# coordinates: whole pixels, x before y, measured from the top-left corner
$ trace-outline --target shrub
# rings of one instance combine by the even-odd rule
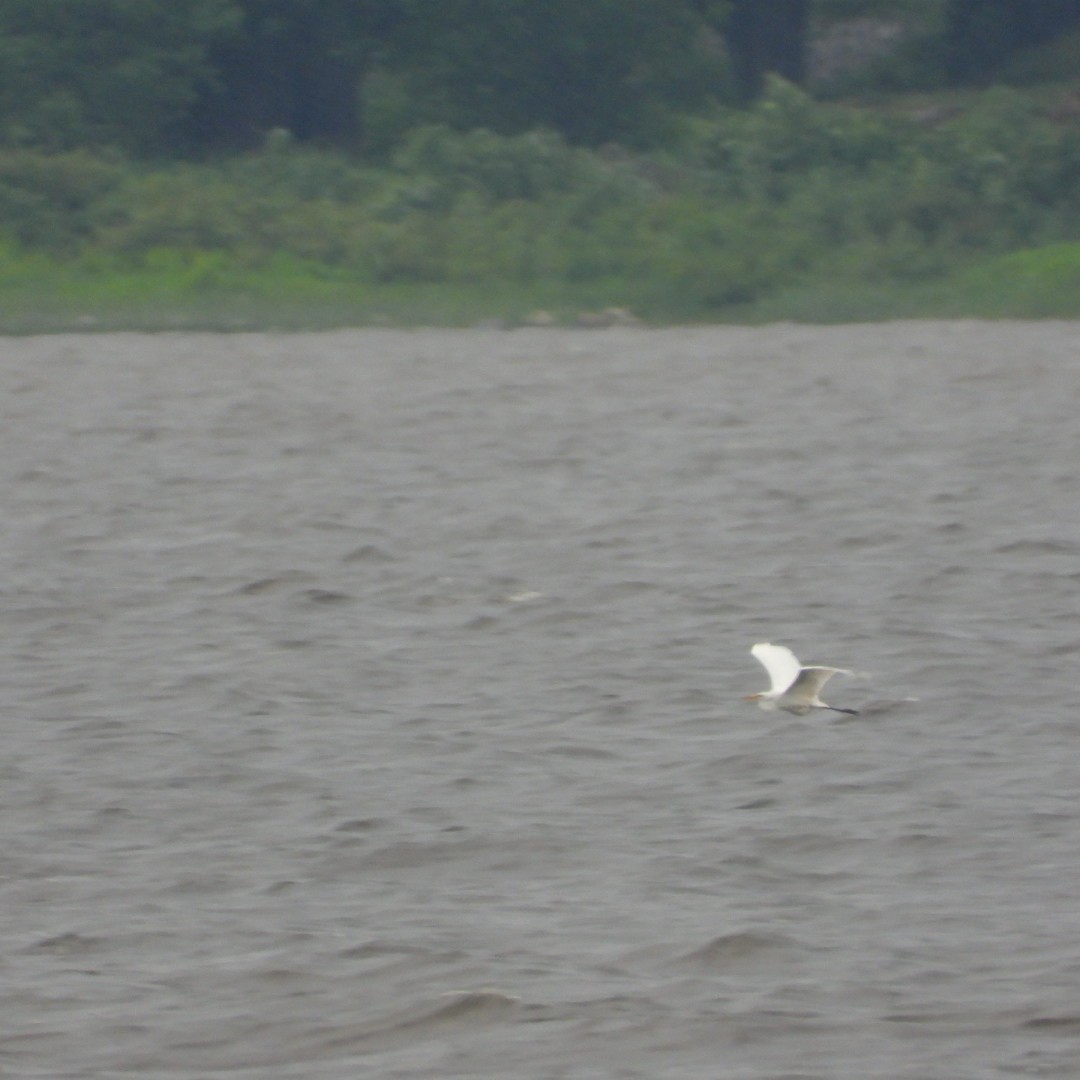
[[[7,234],[25,246],[57,251],[69,249],[93,233],[93,208],[123,183],[125,168],[120,161],[102,157],[83,150],[59,154],[23,150],[0,153],[0,216]]]
[[[414,183],[419,177],[427,181],[428,207],[444,208],[463,192],[475,193],[491,201],[540,199],[551,195],[615,187],[629,195],[646,185],[619,161],[606,160],[601,154],[569,146],[560,135],[543,129],[505,137],[482,129],[460,134],[444,126],[428,126],[414,130],[391,159],[394,170]]]
[[[747,111],[726,110],[699,152],[702,164],[714,174],[714,180],[721,193],[747,198],[785,199],[802,176],[825,167],[846,174],[862,171],[882,163],[892,163],[901,158],[911,135],[910,125],[866,111],[818,104],[801,90],[773,75],[761,100]]]

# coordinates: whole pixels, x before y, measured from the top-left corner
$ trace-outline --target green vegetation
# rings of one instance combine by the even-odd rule
[[[454,0],[431,21],[407,20],[408,0],[331,0],[308,30],[316,43],[361,26],[375,26],[380,51],[355,39],[334,79],[364,77],[362,98],[320,114],[322,139],[262,123],[277,113],[257,113],[261,143],[251,150],[228,145],[230,124],[210,123],[207,108],[228,91],[235,106],[299,107],[262,98],[235,73],[259,57],[284,62],[289,42],[314,9],[295,1],[179,0],[168,9],[109,0],[67,0],[53,7],[24,0],[0,0],[0,182],[0,332],[119,327],[285,328],[353,324],[519,322],[541,308],[561,323],[610,307],[628,308],[650,322],[789,319],[828,321],[929,315],[1080,316],[1080,79],[1080,34],[1069,30],[1001,60],[1015,86],[948,87],[944,33],[967,3],[915,0],[895,7],[912,36],[861,71],[847,72],[813,95],[773,75],[752,105],[736,105],[737,93],[703,92],[723,64],[704,47],[687,55],[681,80],[673,64],[707,10],[717,26],[737,4],[643,0],[559,0],[561,39],[548,41],[547,60],[567,49],[564,81],[544,95],[544,66],[512,76],[534,31],[537,6],[514,0],[514,38],[492,20],[466,35],[452,13],[496,0]],[[859,0],[818,0],[818,27],[874,9]],[[604,69],[591,111],[574,111],[592,67]],[[962,31],[989,34],[988,5]],[[454,25],[463,36],[458,51],[435,48]],[[44,57],[55,78],[42,83],[28,57]],[[170,118],[178,134],[170,144],[154,117]],[[485,71],[509,89],[501,97],[483,82]],[[355,123],[367,133],[364,153],[355,151]],[[113,21],[97,19],[101,1],[115,8]],[[294,82],[312,76],[314,48]],[[110,51],[128,62],[90,66]],[[774,12],[807,6],[786,0]]]
[[[10,228],[0,259],[0,327],[20,331],[71,325],[294,326],[357,322],[517,320],[539,306],[566,320],[579,312],[618,304],[655,321],[782,318],[829,320],[923,314],[1077,315],[1080,311],[1080,244],[1060,242],[1077,236],[1080,223],[1080,129],[1057,121],[1020,92],[998,88],[983,95],[952,117],[926,125],[899,111],[817,103],[801,91],[776,79],[756,106],[689,123],[677,151],[649,154],[583,150],[548,132],[505,136],[435,127],[416,130],[383,167],[360,166],[345,156],[272,140],[260,153],[204,164],[139,165],[82,151],[51,155],[25,150],[0,155],[0,208]]]

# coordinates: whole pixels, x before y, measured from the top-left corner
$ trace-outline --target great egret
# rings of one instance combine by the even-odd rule
[[[760,708],[771,711],[779,708],[797,715],[804,715],[814,709],[826,709],[850,715],[859,715],[856,710],[833,707],[822,702],[818,696],[825,683],[836,673],[853,674],[843,669],[820,666],[802,666],[788,647],[766,643],[759,643],[752,646],[751,653],[765,668],[772,683],[770,690],[746,696],[746,700],[756,700]]]

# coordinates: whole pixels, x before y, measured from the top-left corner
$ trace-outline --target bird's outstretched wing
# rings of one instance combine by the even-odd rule
[[[771,689],[782,692],[787,690],[794,684],[800,673],[800,663],[789,648],[768,643],[759,643],[752,646],[751,653],[764,667],[770,678],[772,685]]]
[[[801,669],[790,690],[800,696],[804,696],[809,700],[816,698],[826,683],[833,675],[838,673],[852,675],[849,670],[818,666],[809,666]]]

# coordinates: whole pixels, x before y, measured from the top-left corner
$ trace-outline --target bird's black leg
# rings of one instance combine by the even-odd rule
[[[830,710],[849,715],[856,716],[860,715],[857,710],[828,706],[824,707]]]

